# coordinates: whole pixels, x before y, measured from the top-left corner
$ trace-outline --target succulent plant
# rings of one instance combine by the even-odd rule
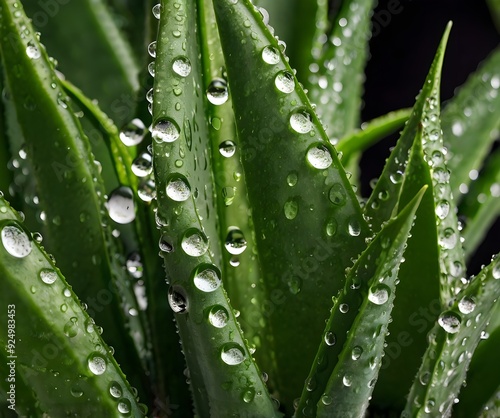
[[[500,211],[500,154],[495,145],[500,121],[500,51],[496,48],[441,110],[440,87],[442,66],[452,23],[447,26],[413,109],[401,109],[360,125],[364,70],[368,55],[373,0],[312,1],[278,0],[162,0],[159,4],[129,0],[30,1],[0,0],[0,85],[4,93],[0,105],[0,324],[1,416],[46,417],[192,417],[442,417],[500,416],[500,384],[497,355],[500,342],[500,259],[496,256],[473,277],[466,268]],[[400,128],[402,132],[369,196],[360,193],[360,157],[375,143]],[[498,2],[489,1],[492,15],[498,17]]]

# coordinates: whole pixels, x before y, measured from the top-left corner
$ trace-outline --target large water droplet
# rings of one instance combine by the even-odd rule
[[[235,343],[227,343],[223,345],[221,352],[221,358],[226,364],[231,365],[237,365],[241,363],[245,360],[245,354],[243,348],[239,344]]]
[[[328,148],[323,145],[316,145],[312,147],[307,151],[307,161],[314,167],[318,169],[325,169],[331,166],[332,162],[333,162],[331,154]]]
[[[196,287],[200,290],[204,292],[212,292],[218,289],[221,284],[221,280],[220,273],[217,268],[211,265],[202,265],[197,268],[194,275],[193,280]]]
[[[139,198],[143,201],[147,203],[152,201],[156,196],[156,187],[155,182],[153,179],[147,178],[149,179],[143,179],[139,184],[138,190],[137,193]]]
[[[221,155],[227,158],[231,157],[235,154],[236,150],[236,144],[232,141],[229,140],[222,142],[219,147],[219,152],[220,150]]]
[[[303,110],[299,110],[294,112],[290,116],[290,124],[293,130],[299,133],[309,133],[313,128],[313,123],[310,115],[307,111]]]
[[[54,283],[57,278],[57,274],[54,270],[45,268],[40,270],[39,275],[40,279],[46,284],[50,284]]]
[[[41,57],[41,53],[39,49],[32,41],[28,42],[26,49],[26,53],[29,58],[33,59],[37,59]]]
[[[151,174],[153,168],[152,163],[152,155],[148,152],[144,152],[134,159],[133,163],[131,168],[133,173],[138,177],[145,177]]]
[[[102,356],[100,353],[96,352],[91,354],[88,358],[88,366],[91,372],[95,375],[101,375],[106,371],[107,365],[106,361]]]
[[[373,286],[372,286],[369,291],[368,298],[371,302],[377,305],[381,305],[385,304],[388,300],[390,295],[390,289],[387,285],[383,284],[378,284]]]
[[[361,232],[361,227],[360,223],[357,219],[353,219],[349,222],[348,227],[348,234],[354,237],[359,236]]]
[[[438,321],[439,325],[448,333],[457,333],[460,329],[461,319],[457,313],[450,311],[446,311],[439,316]]]
[[[126,398],[122,398],[118,401],[117,408],[118,412],[119,412],[123,415],[127,416],[130,415],[131,409],[131,405],[130,401]]]
[[[332,346],[336,344],[336,337],[334,333],[330,331],[329,331],[325,333],[324,339],[325,343],[329,346]]]
[[[175,122],[169,119],[164,119],[157,121],[152,130],[152,136],[155,141],[159,143],[164,142],[173,142],[178,139],[180,135],[180,131],[178,127]]]
[[[122,142],[127,146],[134,146],[139,144],[143,140],[145,136],[147,131],[145,125],[141,120],[136,118],[127,124],[121,131],[119,136]]]
[[[447,217],[449,213],[450,207],[449,201],[443,200],[436,205],[435,212],[438,217],[438,218],[443,219]]]
[[[190,62],[188,58],[186,57],[180,56],[182,57],[178,57],[173,61],[172,66],[173,71],[177,74],[182,77],[186,77],[190,74],[192,67]]]
[[[109,391],[112,397],[116,399],[120,398],[122,395],[122,389],[119,383],[112,381],[109,386]]]
[[[153,5],[152,11],[153,15],[156,19],[160,19],[161,13],[161,4],[159,3],[154,6]]]
[[[1,237],[2,243],[6,251],[11,255],[18,258],[23,258],[27,256],[31,253],[32,249],[32,245],[30,240],[28,236],[22,229],[17,226],[13,225],[7,225],[3,227],[1,233]]]
[[[286,71],[281,71],[276,75],[275,80],[275,84],[278,90],[279,90],[284,93],[290,93],[294,91],[295,87],[295,83],[293,75],[290,72]]]
[[[226,237],[225,243],[225,247],[228,252],[233,255],[238,255],[242,253],[246,250],[247,246],[247,242],[242,231],[237,228],[231,228]]]
[[[262,58],[265,63],[272,65],[276,64],[280,61],[280,57],[279,52],[277,49],[272,46],[266,46],[262,51]]]
[[[133,191],[128,187],[121,186],[114,190],[110,195],[107,204],[109,215],[112,220],[120,224],[127,224],[131,222],[135,219],[135,208],[133,196]]]
[[[171,308],[173,312],[181,314],[188,312],[188,301],[184,289],[180,286],[174,285],[170,286],[168,294],[168,301]]]
[[[226,81],[222,79],[216,78],[210,84],[207,90],[207,98],[209,102],[215,105],[221,105],[227,102],[228,98],[229,98],[229,94]]]
[[[179,202],[186,201],[191,195],[191,191],[190,186],[186,178],[183,176],[177,174],[169,180],[166,187],[166,192],[168,197],[173,200]]]
[[[473,312],[476,306],[476,302],[470,297],[464,296],[459,302],[458,307],[461,313],[465,314],[469,314]]]
[[[208,239],[204,233],[196,229],[192,228],[187,231],[186,232],[183,237],[181,245],[185,253],[191,256],[196,257],[202,256],[207,251],[209,246]]]
[[[446,249],[452,249],[456,246],[458,238],[456,233],[454,229],[452,228],[446,228],[440,235],[438,240],[441,247],[445,248]]]
[[[217,328],[224,328],[227,324],[229,320],[229,315],[227,311],[223,306],[219,305],[215,305],[210,308],[208,319],[211,325]]]

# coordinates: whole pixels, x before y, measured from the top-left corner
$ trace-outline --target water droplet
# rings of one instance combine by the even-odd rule
[[[65,324],[63,331],[66,336],[70,338],[72,338],[76,336],[77,335],[79,330],[78,325],[78,319],[75,317],[71,317],[69,321]]]
[[[356,346],[352,349],[351,356],[352,360],[356,361],[357,360],[360,358],[363,352],[363,351],[362,347],[358,346]]]
[[[215,105],[221,105],[227,102],[229,95],[226,81],[222,79],[216,78],[210,84],[207,90],[207,98],[209,102]]]
[[[494,279],[500,279],[500,263],[497,263],[497,264],[493,266],[492,271],[492,275]]]
[[[147,68],[149,73],[152,77],[155,77],[155,61],[153,61],[149,63]]]
[[[190,186],[186,178],[176,173],[168,182],[166,188],[166,192],[168,197],[173,200],[179,202],[186,201],[191,195],[191,191]]]
[[[228,252],[233,255],[237,255],[241,254],[246,250],[247,246],[247,242],[242,231],[236,228],[232,227],[228,233],[226,237],[225,243],[225,247]]]
[[[276,75],[275,80],[275,85],[277,89],[284,93],[288,94],[293,92],[295,88],[295,83],[293,75],[287,71],[281,71]]]
[[[172,253],[174,250],[174,248],[169,237],[167,236],[168,235],[162,234],[159,241],[159,247],[160,251],[167,253]]]
[[[208,319],[211,325],[217,328],[224,328],[227,324],[229,320],[229,315],[227,311],[223,306],[219,305],[215,305],[210,308]]]
[[[150,153],[144,152],[134,159],[131,168],[133,173],[138,177],[145,177],[151,174],[153,168],[152,163],[152,157]]]
[[[22,229],[15,225],[7,225],[3,227],[1,233],[1,237],[2,243],[6,251],[11,255],[18,258],[23,258],[27,256],[31,253],[32,249],[32,245],[30,240],[28,236]]]
[[[152,136],[154,140],[158,143],[165,142],[173,142],[177,140],[180,135],[180,131],[178,127],[175,122],[169,119],[164,119],[157,121],[152,130]]]
[[[122,389],[119,383],[112,381],[109,386],[109,391],[112,397],[116,399],[120,398],[122,395]]]
[[[135,219],[135,208],[133,196],[133,191],[128,187],[121,186],[116,189],[110,194],[107,205],[109,215],[112,220],[120,224],[127,224],[131,222]]]
[[[160,19],[161,13],[161,4],[155,4],[157,5],[153,6],[152,11],[153,15],[156,19]]]
[[[342,313],[347,313],[349,310],[349,305],[345,303],[341,303],[339,307],[339,311]]]
[[[338,206],[343,206],[346,202],[346,192],[341,184],[337,183],[336,182],[331,188],[329,192],[329,198],[332,203]]]
[[[255,391],[252,387],[244,392],[242,398],[245,403],[249,403],[252,402],[255,396]]]
[[[476,302],[470,297],[464,296],[459,302],[458,307],[461,313],[465,314],[469,314],[473,312],[476,306]]]
[[[334,399],[330,396],[325,394],[321,397],[321,402],[325,405],[327,406],[332,404],[333,400]]]
[[[442,200],[436,205],[435,212],[439,219],[445,219],[448,215],[449,214],[450,206],[449,202],[445,200]]]
[[[354,237],[359,236],[361,232],[361,226],[358,220],[356,219],[354,219],[350,221],[348,225],[348,234]]]
[[[329,168],[333,161],[329,149],[322,145],[316,145],[312,147],[307,151],[307,161],[315,168],[320,169],[324,169]]]
[[[202,256],[207,251],[209,246],[208,239],[204,233],[198,230],[193,228],[188,230],[183,236],[181,246],[185,253],[191,256],[196,257]]]
[[[136,118],[127,124],[121,131],[119,136],[122,142],[127,146],[134,146],[139,144],[143,140],[145,136],[147,131],[145,125],[141,120]]]
[[[222,156],[227,158],[231,157],[235,154],[236,150],[236,144],[232,141],[229,140],[222,142],[219,147],[219,150]]]
[[[451,311],[446,311],[441,314],[438,319],[439,325],[447,332],[452,334],[456,333],[460,330],[461,320],[458,314]]]
[[[280,57],[279,52],[277,49],[272,46],[266,46],[262,51],[262,58],[265,63],[272,65],[276,64],[280,61]]]
[[[168,293],[168,301],[172,311],[176,313],[183,314],[187,312],[189,307],[187,298],[186,297],[184,289],[180,286],[174,285],[170,287]]]
[[[324,339],[325,343],[329,346],[332,346],[336,344],[336,337],[334,333],[330,331],[329,331],[325,333]]]
[[[245,360],[245,354],[243,348],[239,344],[235,343],[227,343],[223,345],[221,352],[221,358],[223,362],[229,365],[237,365],[241,363]]]
[[[331,237],[335,235],[337,230],[337,221],[333,218],[331,218],[328,222],[326,226],[326,231],[327,235]]]
[[[290,124],[293,130],[299,133],[304,133],[302,134],[309,133],[313,128],[313,123],[310,115],[307,111],[303,110],[294,111],[290,116]]]
[[[447,249],[452,249],[456,246],[458,238],[456,233],[454,229],[452,228],[447,228],[440,234],[439,241],[439,245],[444,248]]]
[[[121,398],[118,402],[117,408],[120,413],[127,416],[130,414],[131,408],[131,402],[126,398]]]
[[[349,387],[351,386],[352,382],[352,380],[350,376],[346,375],[343,378],[343,382],[344,386]]]
[[[172,66],[173,71],[177,74],[182,77],[186,77],[190,74],[192,67],[190,62],[188,58],[186,57],[180,56],[182,57],[178,57],[173,61]]]
[[[28,42],[26,49],[26,53],[29,58],[33,59],[37,59],[41,57],[41,53],[39,49],[32,41]]]
[[[148,45],[148,52],[151,57],[155,58],[156,56],[156,50],[157,44],[155,40]]]
[[[221,280],[220,273],[216,267],[211,265],[203,265],[196,268],[193,280],[195,287],[204,292],[212,292],[218,289],[221,284]]]
[[[398,172],[392,173],[390,175],[390,181],[394,184],[400,184],[403,178],[403,173],[400,171],[396,171]]]
[[[294,198],[290,198],[284,205],[284,213],[286,218],[290,220],[291,220],[295,219],[298,213],[299,207],[297,200]]]
[[[373,286],[372,286],[369,291],[368,298],[371,302],[377,305],[382,305],[386,303],[388,301],[390,293],[390,289],[387,285],[383,284],[378,284]]]
[[[156,196],[156,187],[155,182],[153,179],[147,178],[149,179],[144,179],[139,183],[138,192],[137,190],[138,196],[142,201],[143,201],[147,203],[152,201]]]
[[[77,385],[73,385],[70,390],[71,395],[76,398],[82,397],[84,393],[82,389],[78,386]]]
[[[294,187],[297,184],[298,180],[298,174],[294,171],[290,173],[289,174],[287,177],[287,183],[290,187]]]
[[[99,353],[96,352],[91,354],[88,358],[88,366],[91,372],[95,375],[101,375],[106,371],[107,365],[106,360],[102,357],[103,356]]]
[[[57,274],[54,270],[45,268],[40,270],[39,275],[40,279],[46,284],[50,284],[54,283],[57,278]]]

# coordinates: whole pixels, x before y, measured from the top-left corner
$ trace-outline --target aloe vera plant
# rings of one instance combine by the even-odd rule
[[[0,87],[0,268],[1,416],[264,417],[438,417],[499,417],[500,382],[496,357],[500,339],[500,259],[496,256],[473,277],[467,267],[500,211],[500,163],[496,145],[500,116],[500,51],[496,48],[446,104],[440,99],[441,75],[452,24],[447,25],[413,108],[397,110],[360,125],[363,84],[374,1],[344,0],[333,6],[325,0],[165,0],[159,2],[83,0],[77,2],[0,0]],[[400,128],[402,132],[369,196],[361,195],[360,158],[369,147]],[[65,37],[76,39],[85,31],[81,49],[68,49]],[[490,2],[493,17],[498,15],[496,2]]]

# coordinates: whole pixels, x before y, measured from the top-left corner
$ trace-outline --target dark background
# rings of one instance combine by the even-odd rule
[[[496,30],[487,6],[484,0],[399,0],[401,13],[393,14],[388,19],[386,11],[390,1],[380,1],[372,19],[375,36],[370,40],[370,50],[371,56],[366,69],[365,95],[362,119],[366,121],[396,109],[413,106],[415,99],[424,81],[447,22],[451,20],[453,24],[444,63],[441,92],[442,102],[453,96],[455,88],[464,83],[468,75],[475,70],[480,62],[499,44],[500,38]],[[375,146],[364,156],[361,163],[363,188],[362,192],[365,197],[370,194],[369,180],[380,175],[389,147],[394,145],[399,135],[393,135]],[[500,222],[497,221],[487,238],[470,263],[470,273],[477,273],[481,265],[489,263],[491,255],[500,251]]]

